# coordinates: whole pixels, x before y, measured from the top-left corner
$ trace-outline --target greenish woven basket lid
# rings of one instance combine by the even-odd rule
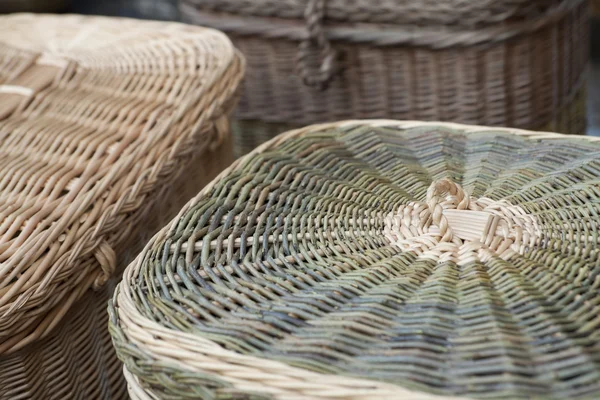
[[[127,272],[116,296],[110,326],[120,356],[142,390],[159,397],[316,399],[429,398],[427,394],[488,399],[567,399],[600,397],[600,264],[599,255],[600,141],[588,138],[456,125],[386,121],[348,122],[310,127],[280,136],[242,159],[187,205],[176,220],[157,235]],[[138,337],[133,327],[141,327],[148,337]]]

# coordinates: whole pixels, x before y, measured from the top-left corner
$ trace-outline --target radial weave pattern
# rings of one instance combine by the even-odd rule
[[[132,397],[140,399],[158,398],[393,399],[426,399],[436,395],[498,399],[541,398],[598,398],[600,394],[600,272],[598,222],[600,206],[600,141],[588,138],[458,125],[386,121],[353,121],[304,128],[280,136],[237,162],[190,202],[173,222],[157,234],[127,271],[112,300],[110,327],[119,357],[124,361]]]
[[[98,302],[105,303],[112,292],[105,285],[120,273],[142,246],[140,242],[168,222],[188,199],[228,164],[228,114],[235,102],[237,86],[243,74],[243,61],[225,35],[212,30],[178,24],[95,17],[20,14],[0,17],[0,398],[88,399],[119,398],[112,388],[116,357],[107,351],[106,310],[98,314]],[[92,288],[104,293],[90,294]],[[218,149],[218,158],[211,154]]]

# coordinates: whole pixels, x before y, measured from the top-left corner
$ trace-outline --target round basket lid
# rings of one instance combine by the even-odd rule
[[[424,399],[438,396],[499,399],[536,398],[597,398],[600,394],[600,261],[599,256],[600,140],[593,138],[449,124],[387,121],[353,121],[309,127],[283,134],[237,162],[191,201],[171,224],[158,233],[128,269],[115,295],[110,329],[133,388],[159,398],[173,396],[211,398],[248,395],[279,399]]]
[[[138,218],[157,201],[155,194],[166,187],[193,155],[190,149],[200,152],[219,140],[214,133],[214,120],[230,107],[231,99],[242,74],[242,64],[229,40],[219,32],[185,25],[96,17],[17,14],[0,17],[0,197],[0,354],[17,349],[50,332],[73,303],[91,286],[102,286],[115,272],[119,248],[135,230]]]

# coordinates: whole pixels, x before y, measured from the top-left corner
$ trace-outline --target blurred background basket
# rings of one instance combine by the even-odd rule
[[[227,33],[248,59],[248,70],[241,101],[236,116],[241,128],[234,132],[237,155],[246,152],[286,127],[357,117],[457,121],[467,123],[549,130],[567,133],[583,133],[585,129],[585,73],[588,56],[588,2],[583,0],[519,0],[481,1],[459,0],[385,1],[303,0],[280,1],[276,0],[180,0],[183,21],[216,28]],[[254,129],[247,129],[249,120]]]
[[[107,331],[106,304],[118,277],[150,236],[175,214],[186,201],[232,160],[228,115],[235,103],[237,88],[243,74],[243,60],[222,32],[180,24],[97,17],[16,14],[0,17],[0,260],[0,399],[117,399],[126,396],[125,382]]]
[[[134,399],[256,399],[285,400],[458,399],[597,399],[600,395],[600,241],[598,233],[600,161],[600,138],[449,124],[378,120],[339,122],[308,127],[282,134],[232,165],[183,208],[182,212],[156,235],[126,271],[110,306],[110,329]]]

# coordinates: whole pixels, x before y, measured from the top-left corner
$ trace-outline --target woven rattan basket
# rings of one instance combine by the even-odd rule
[[[588,56],[588,2],[583,0],[362,0],[180,0],[183,21],[216,28],[227,33],[248,59],[248,71],[237,115],[239,128],[234,131],[236,152],[244,154],[281,131],[280,123],[296,126],[349,118],[383,118],[435,120],[549,130],[565,133],[581,133],[585,131],[584,73]],[[250,130],[247,122],[254,123]]]
[[[600,273],[598,216],[600,212],[600,139],[556,134],[450,124],[371,120],[317,125],[283,134],[233,164],[181,210],[180,215],[154,237],[127,270],[114,296],[109,326],[134,399],[181,398],[222,399],[344,399],[348,400],[465,398],[506,399],[597,399],[600,395]]]
[[[236,88],[243,72],[243,62],[227,38],[217,31],[183,25],[94,17],[17,14],[0,18],[0,250],[0,399],[117,399],[126,394],[124,380],[107,329],[106,305],[114,286],[113,276],[119,276],[148,238],[176,214],[184,203],[232,160],[227,115],[234,105]]]

